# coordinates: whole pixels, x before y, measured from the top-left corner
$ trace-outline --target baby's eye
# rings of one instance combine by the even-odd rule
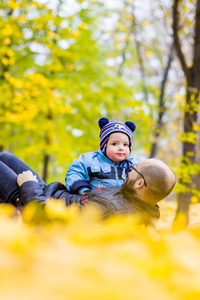
[[[125,146],[129,146],[126,142],[124,145]]]
[[[112,145],[116,145],[117,144],[113,142]]]

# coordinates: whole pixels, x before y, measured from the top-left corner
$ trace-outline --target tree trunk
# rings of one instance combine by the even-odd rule
[[[197,120],[197,112],[191,109],[194,102],[198,101],[196,98],[198,97],[197,94],[194,100],[191,100],[192,96],[192,95],[188,90],[187,95],[187,99],[186,103],[188,108],[184,115],[184,133],[186,134],[191,133],[195,134],[194,130],[193,129],[193,124],[195,124]],[[188,166],[192,163],[196,162],[195,144],[184,141],[183,144],[183,154],[182,163],[184,163],[184,165]],[[177,213],[180,212],[184,212],[187,217],[188,215],[188,208],[192,194],[189,190],[185,193],[180,193],[178,196],[178,204]],[[183,179],[184,178],[180,178],[180,183],[185,185],[188,190],[192,187],[190,183],[185,183]],[[191,176],[191,181],[193,182],[195,176]]]
[[[43,179],[46,183],[47,180],[48,174],[48,167],[50,159],[50,155],[49,154],[45,154],[44,157],[44,164],[43,175]]]
[[[197,114],[199,102],[200,80],[200,20],[200,0],[197,0],[196,5],[196,12],[194,44],[193,63],[191,69],[187,65],[186,60],[182,50],[178,33],[179,31],[179,18],[178,5],[181,0],[174,0],[173,13],[173,28],[174,42],[177,52],[178,57],[185,75],[187,83],[187,92],[185,109],[184,116],[184,121],[183,128],[184,132],[182,146],[183,146],[182,155],[182,162],[186,167],[191,164],[196,162],[195,144],[188,139],[189,134],[198,136],[193,126],[197,123]],[[188,206],[190,202],[191,195],[190,188],[193,186],[189,183],[185,183],[183,177],[180,179],[180,183],[184,184],[187,192],[179,194],[178,199],[178,207],[177,212],[183,211],[188,216]],[[193,176],[191,176],[191,181],[193,180]]]

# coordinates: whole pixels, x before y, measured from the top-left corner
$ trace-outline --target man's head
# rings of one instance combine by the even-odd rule
[[[123,184],[122,192],[128,191],[142,200],[154,206],[158,202],[168,196],[172,190],[176,182],[176,178],[174,173],[165,163],[160,160],[152,158],[153,159],[147,159],[139,163],[136,167],[137,168],[133,168],[129,174],[127,182]]]
[[[111,135],[112,134],[117,133],[121,133],[126,136],[127,136],[129,145],[130,152],[131,152],[133,133],[135,131],[136,127],[134,123],[129,121],[128,121],[124,123],[118,120],[112,120],[110,123],[109,120],[106,118],[103,118],[99,119],[98,123],[101,130],[100,133],[100,148],[103,154],[106,155],[106,149],[109,138]]]

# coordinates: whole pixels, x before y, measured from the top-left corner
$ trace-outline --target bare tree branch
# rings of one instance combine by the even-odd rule
[[[145,84],[146,80],[145,70],[143,58],[141,52],[142,54],[141,48],[142,50],[141,44],[137,37],[137,29],[134,12],[134,6],[132,6],[132,19],[131,32],[134,33],[135,37],[136,49],[139,63],[141,75],[141,78],[143,82],[143,91],[145,98],[146,102],[148,99],[148,93],[147,88]]]
[[[173,11],[173,32],[174,42],[177,53],[178,56],[183,70],[187,80],[189,86],[190,86],[191,80],[191,76],[189,70],[189,69],[187,66],[185,58],[181,48],[180,41],[178,35],[178,27],[179,15],[178,8],[179,0],[174,0]]]
[[[154,140],[152,144],[151,149],[150,157],[155,157],[157,154],[158,143],[158,139],[160,135],[161,130],[163,125],[162,118],[164,114],[166,109],[164,101],[164,94],[167,81],[167,77],[170,69],[171,63],[173,59],[174,51],[174,42],[171,47],[171,50],[169,54],[168,61],[166,67],[164,71],[163,79],[161,83],[161,92],[159,100],[159,111],[157,123],[156,127],[153,134],[154,138]]]
[[[120,64],[117,72],[118,76],[121,76],[122,74],[122,69],[126,59],[126,50],[127,50],[130,43],[128,38],[130,37],[131,33],[133,33],[135,37],[135,41],[137,54],[138,58],[141,76],[141,79],[143,83],[143,88],[142,86],[144,96],[146,102],[148,99],[148,92],[147,88],[145,84],[146,78],[145,73],[145,69],[143,59],[141,52],[142,47],[140,42],[137,37],[136,23],[135,21],[134,8],[132,5],[132,21],[130,26],[129,31],[128,37],[124,48],[123,49],[122,56],[122,60],[121,64]]]

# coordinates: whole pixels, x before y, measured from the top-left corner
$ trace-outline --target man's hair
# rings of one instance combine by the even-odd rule
[[[163,199],[169,195],[172,190],[176,182],[175,175],[174,173],[174,180],[171,180],[171,178],[169,178],[169,174],[165,169],[160,166],[156,164],[152,164],[147,166],[142,166],[140,171],[143,175],[147,183],[147,187],[149,188],[149,192],[151,193],[154,198],[154,199],[159,201]],[[173,173],[172,169],[171,172]]]

